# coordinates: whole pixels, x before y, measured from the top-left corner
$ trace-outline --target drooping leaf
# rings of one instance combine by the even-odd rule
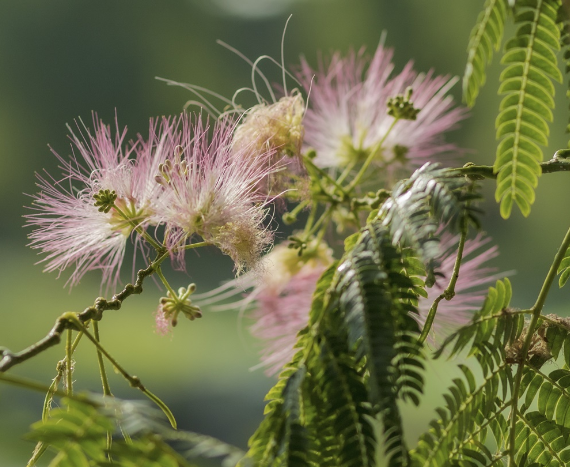
[[[506,0],[486,0],[483,10],[478,17],[476,23],[471,32],[468,48],[468,57],[463,79],[463,99],[469,106],[473,106],[480,88],[485,82],[485,68],[492,58],[493,50],[498,51],[503,35],[504,25],[507,15],[507,4]]]
[[[556,52],[560,49],[560,30],[557,24],[557,13],[560,6],[560,0],[522,0],[515,3],[515,22],[518,27],[515,37],[507,42],[502,60],[507,67],[501,72],[499,94],[505,94],[500,106],[500,112],[496,120],[497,138],[501,140],[498,146],[494,168],[497,178],[496,200],[500,203],[500,214],[507,219],[510,215],[515,202],[524,216],[528,216],[535,199],[534,189],[536,188],[541,171],[540,163],[544,157],[539,145],[548,145],[549,128],[547,123],[552,121],[552,109],[554,105],[554,87],[551,80],[562,82],[562,76],[558,68]]]

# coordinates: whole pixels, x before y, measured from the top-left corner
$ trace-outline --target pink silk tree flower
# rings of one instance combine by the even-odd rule
[[[284,243],[278,245],[268,254],[263,257],[259,274],[248,273],[223,285],[212,291],[194,296],[194,300],[203,310],[218,311],[240,309],[253,323],[250,328],[250,333],[261,341],[261,362],[259,366],[265,368],[267,375],[274,375],[294,356],[297,333],[307,325],[313,294],[316,288],[317,281],[333,260],[331,250],[323,243],[310,242],[303,255],[299,256],[297,250],[291,249]],[[241,295],[247,291],[239,300],[233,301],[234,297]],[[220,304],[229,299],[229,303]]]
[[[485,263],[498,255],[498,246],[485,247],[492,240],[480,233],[475,238],[466,240],[463,255],[463,261],[460,267],[458,279],[455,286],[455,296],[450,301],[440,300],[430,335],[440,338],[466,324],[471,320],[474,311],[480,309],[487,294],[488,287],[494,284],[497,279],[504,277],[505,273],[497,274],[495,268],[485,267]],[[447,287],[454,267],[459,237],[444,233],[441,237],[440,245],[442,253],[439,259],[440,265],[438,272],[442,273],[444,277],[438,277],[434,286],[425,290],[429,293],[427,298],[420,298],[418,308],[419,312],[418,321],[423,326],[433,302]]]
[[[446,76],[434,76],[433,70],[425,74],[414,72],[412,62],[408,63],[398,75],[391,77],[394,67],[392,62],[393,50],[384,48],[381,42],[372,59],[366,57],[363,50],[357,53],[351,52],[345,58],[336,52],[327,63],[321,63],[317,70],[313,70],[303,58],[298,76],[309,93],[309,105],[304,120],[306,145],[315,149],[317,154],[314,163],[323,168],[341,168],[365,160],[371,152],[375,153],[374,164],[391,167],[392,162],[407,169],[420,166],[428,160],[449,159],[449,153],[457,150],[456,146],[444,142],[444,133],[456,127],[458,122],[467,116],[464,108],[453,108],[453,98],[446,94],[456,81]],[[394,118],[387,113],[387,99],[404,94],[409,86],[413,91],[411,99],[415,108],[420,110],[415,120],[399,120],[391,130]]]
[[[79,135],[70,133],[74,155],[68,160],[52,151],[60,161],[63,176],[59,179],[37,175],[40,192],[35,196],[31,209],[36,212],[26,216],[28,225],[36,228],[29,236],[31,248],[41,250],[46,256],[41,262],[46,262],[45,271],[62,271],[70,267],[76,268],[65,285],[77,285],[88,270],[102,270],[102,284],[108,289],[115,288],[119,280],[120,268],[123,261],[127,241],[136,226],[144,227],[148,224],[161,188],[154,181],[162,155],[156,149],[157,143],[130,144],[127,150],[122,149],[127,128],[120,132],[117,126],[114,138],[110,129],[94,116],[94,133],[81,127]],[[106,213],[95,206],[94,196],[101,190],[107,190],[117,196],[113,204],[127,216],[128,221],[113,207]],[[130,158],[136,148],[137,159]],[[137,236],[138,247],[143,246]]]
[[[272,161],[273,151],[257,151],[254,144],[235,149],[231,146],[235,122],[227,118],[215,122],[212,126],[212,137],[208,135],[210,123],[199,115],[193,124],[187,115],[183,115],[175,124],[182,128],[178,131],[172,131],[173,136],[169,141],[171,158],[161,165],[161,174],[156,180],[165,188],[160,200],[160,208],[156,218],[157,222],[167,224],[166,243],[179,263],[183,265],[184,251],[187,240],[196,235],[205,241],[215,245],[232,258],[238,275],[246,269],[255,268],[264,250],[271,245],[273,234],[264,224],[269,211],[267,194],[259,188],[265,177],[279,169]]]

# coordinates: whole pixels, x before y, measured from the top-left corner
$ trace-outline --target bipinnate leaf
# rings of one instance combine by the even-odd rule
[[[497,51],[499,49],[503,34],[505,20],[506,20],[508,8],[506,0],[486,0],[482,11],[478,17],[476,23],[471,32],[468,48],[468,57],[463,79],[463,100],[470,106],[474,105],[480,88],[485,82],[485,68],[492,58],[493,50]]]
[[[552,121],[552,109],[554,105],[554,87],[551,80],[562,82],[562,76],[558,68],[556,52],[560,49],[560,31],[557,21],[557,14],[561,0],[518,0],[515,6],[515,22],[518,28],[514,37],[507,42],[502,60],[506,66],[501,75],[499,93],[505,95],[500,105],[500,111],[496,121],[496,137],[501,140],[498,146],[494,168],[497,178],[496,199],[500,204],[500,214],[506,219],[510,216],[513,204],[517,204],[523,215],[528,216],[535,199],[535,191],[541,171],[540,163],[544,157],[540,145],[547,146],[549,133],[548,122]]]
[[[479,225],[477,217],[478,209],[472,204],[481,197],[476,192],[472,183],[464,177],[459,177],[451,170],[439,168],[438,164],[427,163],[419,169],[414,172],[410,178],[399,182],[395,185],[391,196],[384,203],[378,214],[378,218],[382,220],[383,225],[388,228],[392,237],[392,242],[403,248],[409,247],[418,252],[426,264],[440,254],[436,234],[440,225],[445,225],[450,232],[458,233],[463,226],[470,224]]]
[[[562,466],[570,464],[570,446],[568,442],[570,431],[558,425],[554,422],[550,420],[539,412],[530,412],[526,413],[519,413],[515,431],[516,434],[515,445],[516,454],[519,464],[524,455],[527,465],[535,461],[539,465]]]
[[[181,459],[210,458],[219,458],[223,467],[233,467],[246,454],[239,449],[209,436],[171,429],[165,422],[163,413],[155,408],[139,401],[124,401],[114,398],[102,398],[91,396],[83,402],[66,398],[62,399],[62,407],[51,411],[48,419],[34,423],[29,438],[40,441],[56,454],[49,465],[53,467],[178,467]],[[110,448],[106,437],[109,433],[114,435]],[[252,467],[246,459],[242,465],[246,467]],[[175,443],[176,450],[166,443]],[[185,461],[184,465],[192,465]],[[122,438],[119,433],[127,438]]]

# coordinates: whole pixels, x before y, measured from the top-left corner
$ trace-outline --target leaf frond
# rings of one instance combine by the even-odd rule
[[[501,217],[508,218],[511,214],[513,203],[516,203],[524,216],[528,216],[535,199],[535,189],[542,171],[539,164],[543,158],[541,146],[548,145],[549,128],[547,123],[553,120],[551,110],[554,106],[554,87],[551,80],[562,82],[562,76],[558,68],[556,52],[560,49],[560,30],[556,22],[561,0],[526,0],[515,3],[515,22],[518,27],[514,38],[507,42],[502,60],[507,66],[501,74],[499,94],[506,94],[500,105],[500,112],[496,120],[496,137],[501,140],[498,146],[494,168],[497,178],[496,199],[500,204]]]
[[[497,51],[502,40],[503,32],[508,10],[508,6],[506,0],[487,0],[471,32],[468,47],[468,57],[463,79],[463,98],[466,104],[470,107],[474,105],[480,88],[486,82],[485,69],[492,58],[493,50]]]

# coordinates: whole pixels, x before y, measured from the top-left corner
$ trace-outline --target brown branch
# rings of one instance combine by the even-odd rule
[[[131,295],[142,293],[144,279],[154,273],[156,267],[164,258],[165,254],[161,251],[156,260],[145,269],[138,270],[136,284],[127,284],[122,291],[114,295],[110,301],[102,297],[96,299],[94,305],[87,308],[82,312],[77,314],[77,318],[83,325],[91,320],[100,321],[105,310],[118,310],[122,307],[122,302]],[[29,359],[35,356],[49,348],[60,343],[62,333],[68,329],[78,330],[77,325],[64,314],[58,318],[54,326],[44,338],[20,352],[13,353],[9,350],[4,348],[0,348],[0,372],[4,372],[12,367]]]

